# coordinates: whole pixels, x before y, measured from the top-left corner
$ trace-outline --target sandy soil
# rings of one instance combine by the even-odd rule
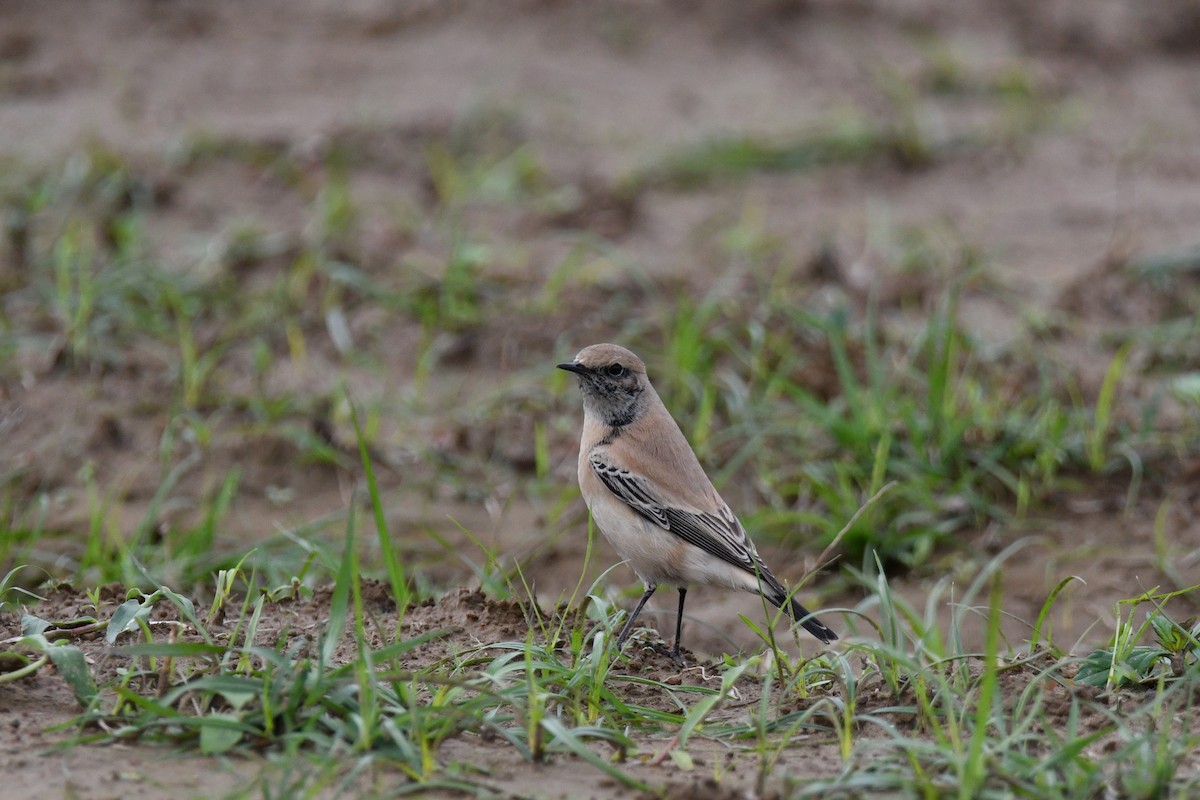
[[[579,230],[618,243],[624,259],[668,285],[706,287],[730,266],[709,232],[749,214],[800,263],[832,249],[851,293],[879,280],[882,225],[938,225],[989,257],[988,287],[965,298],[962,312],[982,340],[1000,349],[1012,343],[1018,319],[1045,316],[1070,334],[1034,342],[1095,390],[1112,356],[1102,332],[1161,320],[1170,298],[1129,292],[1116,271],[1131,258],[1196,248],[1200,216],[1200,12],[1183,0],[1146,10],[1132,0],[983,3],[755,0],[749,3],[515,2],[484,4],[356,0],[348,3],[115,0],[80,13],[75,4],[8,0],[0,24],[0,157],[17,171],[52,164],[96,140],[129,155],[163,199],[147,232],[157,256],[174,269],[195,268],[198,252],[249,224],[287,232],[281,252],[304,238],[310,206],[287,180],[230,158],[172,162],[202,141],[231,142],[304,161],[349,143],[359,158],[348,171],[352,193],[363,204],[361,255],[369,265],[434,262],[446,243],[396,231],[395,218],[430,201],[424,150],[476,119],[498,138],[532,143],[551,182],[573,187],[582,199],[566,211],[511,219],[492,209],[498,227],[516,231],[484,276],[501,290],[514,275],[549,278]],[[519,491],[531,468],[533,423],[547,408],[513,408],[509,425],[485,430],[454,413],[454,398],[503,372],[556,363],[613,327],[594,308],[550,309],[547,319],[448,339],[424,417],[404,427],[385,420],[384,482],[397,531],[430,528],[466,550],[459,523],[502,552],[526,560],[540,600],[549,607],[578,580],[583,551],[581,509]],[[125,531],[144,515],[160,475],[156,449],[167,421],[166,408],[144,400],[172,392],[161,354],[147,347],[122,354],[119,368],[84,374],[55,370],[45,340],[23,342],[0,389],[0,471],[18,471],[27,490],[62,489],[50,523],[61,539],[45,566],[68,565],[85,512],[79,489],[80,463],[93,462]],[[1111,622],[1114,601],[1157,583],[1155,517],[1162,508],[1177,551],[1200,540],[1200,462],[1148,476],[1136,501],[1126,507],[1127,474],[1080,490],[1013,530],[974,531],[968,547],[989,554],[1026,533],[1040,539],[1011,560],[1006,572],[1008,635],[1018,642],[1052,586],[1069,573],[1084,578],[1057,607],[1056,632],[1088,643]],[[879,75],[889,71],[919,85],[937,79],[930,50],[953,52],[965,89],[921,98],[919,119],[935,142],[1012,125],[1023,131],[982,148],[943,151],[921,166],[877,161],[679,189],[650,183],[630,199],[613,188],[677,146],[732,132],[784,138],[854,113],[881,120],[896,116]],[[59,735],[46,730],[75,712],[70,695],[52,674],[0,689],[0,766],[9,790],[91,797],[224,793],[268,765],[189,759],[133,746],[43,754]],[[245,473],[224,541],[239,544],[347,508],[354,478],[338,465],[297,463],[293,442],[249,440],[236,420],[218,420],[212,441],[180,485],[184,500],[164,513],[163,525],[204,503],[233,464]],[[356,308],[349,327],[382,354],[374,367],[346,364],[329,338],[314,337],[305,368],[281,363],[266,376],[270,389],[319,396],[342,380],[363,398],[407,397],[413,390],[419,329],[376,308]],[[688,643],[702,656],[754,645],[736,614],[757,614],[756,601],[712,591],[689,597]],[[1028,131],[970,89],[1015,73],[1054,109]],[[492,762],[506,791],[554,798],[574,793],[568,759],[535,773],[498,751]],[[484,453],[503,467],[430,492],[437,473],[413,455],[432,451],[454,460]],[[576,408],[551,410],[552,475],[564,485],[573,481]],[[413,556],[441,586],[469,584],[471,572],[427,543],[413,542]],[[817,742],[792,774],[816,775],[837,760],[832,744]],[[777,572],[795,577],[811,553],[764,547]],[[628,287],[623,266],[594,264],[596,292]],[[462,612],[463,592],[454,589],[442,606],[419,610],[452,625]],[[646,766],[638,776],[688,792],[692,777]],[[669,629],[674,604],[665,591],[647,619]],[[906,596],[922,604],[931,578],[922,576],[902,585]],[[328,610],[311,605],[279,610],[316,624]],[[511,618],[477,636],[513,637],[522,620]],[[327,412],[306,408],[295,420],[301,428],[328,422]],[[452,743],[447,758],[477,758],[478,743]],[[860,597],[820,595],[821,605],[853,607]],[[248,379],[232,368],[221,378],[232,392]],[[588,795],[615,798],[622,790],[597,782]],[[1148,385],[1124,388],[1131,403],[1156,389]],[[962,554],[951,554],[934,569],[952,573]],[[0,274],[19,268],[7,250]],[[596,571],[613,561],[601,545]],[[344,428],[334,443],[350,453]],[[1195,559],[1183,566],[1200,581]]]

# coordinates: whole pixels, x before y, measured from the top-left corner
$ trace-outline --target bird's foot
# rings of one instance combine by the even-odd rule
[[[657,643],[651,646],[656,652],[669,658],[674,662],[676,666],[682,668],[686,666],[685,661],[678,647],[669,649],[661,643]]]

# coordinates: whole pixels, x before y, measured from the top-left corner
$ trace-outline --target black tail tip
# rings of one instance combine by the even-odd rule
[[[801,623],[804,628],[816,638],[825,644],[831,643],[839,638],[834,632],[814,617],[810,616]]]
[[[814,615],[793,599],[790,608],[793,619],[799,622],[802,627],[825,645],[838,640],[838,636]]]
[[[836,641],[839,637],[801,604],[785,593],[780,586],[778,592],[773,595],[766,595],[767,599],[785,611],[791,618],[822,643],[827,644]]]

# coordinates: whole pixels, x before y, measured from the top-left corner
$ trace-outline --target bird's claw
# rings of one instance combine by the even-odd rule
[[[675,663],[675,665],[681,668],[685,667],[685,661],[678,647],[671,649],[660,643],[655,643],[652,647],[656,652],[669,658]]]

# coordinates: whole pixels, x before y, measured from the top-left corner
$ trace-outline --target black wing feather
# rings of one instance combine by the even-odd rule
[[[605,486],[636,512],[651,522],[718,558],[753,573],[755,568],[744,531],[734,516],[726,508],[723,516],[694,512],[668,506],[658,501],[650,490],[650,484],[643,478],[634,475],[625,469],[607,464],[593,455],[589,460],[593,469]]]

